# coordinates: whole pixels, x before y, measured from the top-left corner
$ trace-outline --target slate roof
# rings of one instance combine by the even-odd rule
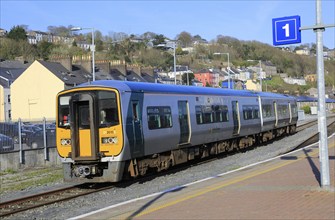
[[[39,62],[57,77],[61,80],[67,85],[72,86],[87,82],[92,81],[92,74],[86,71],[78,65],[73,65],[73,71],[70,71],[66,69],[63,65],[57,62],[40,61]]]
[[[27,69],[31,63],[23,63],[22,61],[10,60],[2,60],[0,63],[0,85],[4,87],[5,88],[9,88],[10,85]]]

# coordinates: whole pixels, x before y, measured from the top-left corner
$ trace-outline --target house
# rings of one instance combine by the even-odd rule
[[[48,33],[39,31],[29,31],[27,34],[27,39],[29,44],[36,44],[42,41],[46,41],[49,42],[49,40]]]
[[[304,55],[309,56],[310,55],[310,51],[309,48],[305,47],[306,48],[298,49],[294,52],[299,55]]]
[[[1,60],[0,65],[0,121],[11,121],[11,102],[12,100],[10,91],[10,87],[13,82],[26,70],[31,63],[13,60]]]
[[[194,74],[195,79],[201,82],[204,87],[208,85],[212,86],[213,84],[214,86],[214,76],[212,71],[208,69],[203,69],[195,73]]]
[[[0,37],[5,37],[7,35],[7,31],[4,29],[0,28]]]
[[[317,75],[315,74],[309,74],[305,76],[305,81],[312,82],[316,82],[317,78]]]
[[[58,92],[62,90],[67,89],[79,84],[90,81],[92,77],[90,73],[78,66],[73,66],[73,72],[66,68],[60,63],[35,60],[10,86],[11,100],[11,112],[12,120],[16,121],[20,118],[24,121],[29,121],[40,120],[44,117],[48,119],[54,119],[56,115],[55,99]]]
[[[304,78],[300,79],[298,78],[286,77],[282,79],[284,80],[284,82],[288,84],[293,84],[302,85],[306,85],[306,82]]]
[[[261,91],[260,84],[250,79],[246,81],[245,85],[247,90],[257,91]]]

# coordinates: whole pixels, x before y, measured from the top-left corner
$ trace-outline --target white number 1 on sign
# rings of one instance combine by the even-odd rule
[[[285,30],[285,36],[288,37],[289,37],[289,23],[286,24],[286,25],[281,28]]]

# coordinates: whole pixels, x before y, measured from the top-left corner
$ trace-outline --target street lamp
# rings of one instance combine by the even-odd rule
[[[228,73],[228,87],[230,90],[230,69],[229,62],[230,64],[229,57],[229,53],[222,53],[216,52],[212,54],[215,55],[223,55],[221,54],[227,55],[228,59],[228,67],[227,65]]]
[[[92,54],[92,73],[93,81],[95,81],[95,51],[94,36],[94,28],[86,28],[78,27],[75,27],[71,28],[71,31],[76,31],[83,30],[87,29],[92,30],[92,44],[91,48]]]
[[[173,46],[174,52],[174,72],[175,84],[176,86],[176,41],[173,41],[174,48]]]

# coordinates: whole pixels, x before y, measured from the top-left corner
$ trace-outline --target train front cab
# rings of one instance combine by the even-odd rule
[[[118,91],[114,89],[98,88],[79,88],[59,93],[57,97],[57,123],[56,138],[57,150],[63,161],[64,175],[65,181],[72,181],[84,178],[86,182],[93,178],[95,182],[106,181],[119,181],[122,177],[122,173],[115,171],[123,170],[123,163],[114,159],[121,153],[123,146],[123,133],[122,129],[120,99]]]

